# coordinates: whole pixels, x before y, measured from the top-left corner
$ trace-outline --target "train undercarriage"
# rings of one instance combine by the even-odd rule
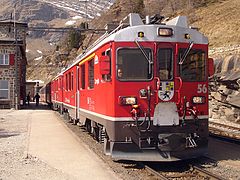
[[[207,153],[208,141],[208,119],[197,119],[199,120],[190,119],[183,121],[181,119],[179,125],[175,126],[154,126],[152,120],[148,122],[138,121],[111,121],[83,111],[80,112],[80,120],[75,118],[73,115],[76,109],[65,106],[60,106],[56,106],[60,113],[65,114],[66,117],[75,124],[85,127],[88,132],[99,142],[104,144],[104,153],[111,156],[115,160],[153,161],[175,161],[194,158],[198,157]]]

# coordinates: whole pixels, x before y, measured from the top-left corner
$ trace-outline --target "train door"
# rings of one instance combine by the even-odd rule
[[[157,80],[157,88],[155,92],[156,98],[156,106],[154,112],[153,124],[156,125],[161,126],[178,125],[179,123],[179,117],[177,112],[176,95],[177,89],[176,84],[177,78],[175,78],[174,74],[175,65],[174,61],[175,57],[175,44],[169,43],[158,43],[157,46],[156,50],[157,58],[156,69],[155,78],[153,78]]]
[[[75,94],[76,100],[75,99],[76,105],[76,119],[79,119],[80,107],[80,93],[79,89],[80,91],[79,78],[79,72],[80,74],[79,66],[77,66],[76,81],[76,88],[77,86],[76,91],[76,96]]]

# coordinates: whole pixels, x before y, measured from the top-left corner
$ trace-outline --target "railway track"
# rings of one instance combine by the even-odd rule
[[[155,168],[148,165],[144,164],[145,169],[150,173],[154,175],[157,179],[166,180],[190,180],[194,179],[201,180],[201,179],[206,180],[225,180],[225,179],[210,172],[205,170],[201,167],[189,164],[184,166],[188,166],[190,167],[185,170],[184,171],[176,169],[175,171],[170,170],[170,172],[155,170]]]
[[[209,122],[209,129],[210,135],[218,137],[227,139],[228,140],[234,141],[235,142],[240,143],[240,128],[232,126],[231,126],[224,124],[213,122]]]

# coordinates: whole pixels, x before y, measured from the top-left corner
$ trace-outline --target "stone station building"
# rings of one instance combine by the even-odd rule
[[[13,108],[17,109],[25,102],[26,92],[26,67],[27,63],[26,52],[26,34],[28,26],[27,23],[23,23],[10,21],[0,21],[0,108]]]

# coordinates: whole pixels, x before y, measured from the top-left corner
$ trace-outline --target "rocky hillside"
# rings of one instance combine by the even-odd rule
[[[87,21],[90,28],[103,28],[105,24],[111,22],[116,23],[131,12],[141,13],[142,17],[146,15],[160,14],[170,18],[179,15],[187,15],[191,26],[198,27],[201,32],[208,36],[211,48],[209,52],[210,56],[219,59],[223,59],[230,54],[238,54],[240,49],[239,45],[240,39],[240,18],[239,16],[240,8],[239,4],[240,0],[181,0],[177,1],[173,0],[93,0],[87,1],[71,0],[57,0],[53,1],[47,0],[2,0],[4,5],[0,10],[0,19],[9,19],[13,10],[14,3],[16,3],[16,16],[18,20],[29,22],[29,26],[54,27],[79,27],[82,22]],[[45,80],[50,78],[64,66],[72,61],[83,49],[76,47],[72,49],[68,46],[73,34],[65,33],[61,34],[38,31],[36,32],[29,32],[28,41],[28,63],[29,61],[28,76],[31,79],[41,79]],[[84,34],[73,36],[80,37],[78,42],[86,47],[92,43],[98,38],[100,34]],[[36,73],[34,71],[36,68],[41,70]],[[50,67],[54,66],[54,72]],[[44,74],[50,74],[46,78]]]
[[[89,1],[69,0],[57,0],[53,1],[49,0],[40,0],[38,1],[44,2],[53,6],[54,7],[61,8],[64,10],[78,15],[80,18],[93,19],[97,17],[101,16],[102,12],[107,10],[112,5],[115,0],[93,0]]]
[[[95,17],[99,17],[102,12],[107,10],[112,5],[113,1],[105,0],[77,1],[79,0],[58,0],[54,1],[46,0],[1,0],[2,6],[0,10],[0,20],[9,20],[14,19],[14,5],[16,12],[15,17],[17,21],[23,22],[27,22],[30,27],[42,27],[46,28],[53,27],[63,28],[68,27],[76,27],[84,21],[89,21]],[[42,31],[29,31],[27,39],[27,55],[29,67],[28,72],[29,78],[34,79],[39,78],[34,76],[31,72],[35,69],[40,69],[45,67],[35,67],[35,65],[40,65],[45,58],[55,52],[57,44],[67,37],[67,33],[61,33]]]

